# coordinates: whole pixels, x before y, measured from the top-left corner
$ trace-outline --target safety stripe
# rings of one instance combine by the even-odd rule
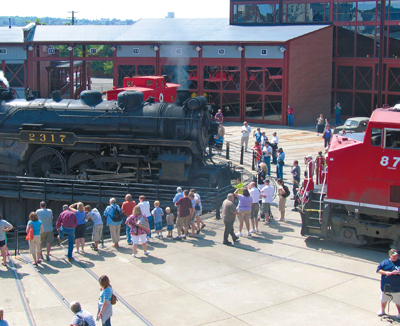
[[[386,206],[370,204],[357,202],[347,201],[334,199],[330,199],[325,197],[324,201],[327,202],[332,203],[336,203],[340,204],[357,206],[371,208],[385,210],[393,211],[397,211],[400,209],[397,207]]]

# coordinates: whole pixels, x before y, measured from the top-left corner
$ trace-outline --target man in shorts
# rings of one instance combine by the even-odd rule
[[[255,182],[251,182],[249,186],[249,192],[252,199],[251,213],[250,217],[252,229],[251,228],[250,233],[259,232],[258,227],[258,221],[259,209],[260,207],[259,202],[261,194],[260,190],[257,187]]]
[[[264,186],[261,190],[262,206],[262,212],[264,213],[265,217],[265,224],[267,225],[270,223],[269,214],[272,202],[273,202],[274,190],[274,189],[270,184],[270,180],[265,178],[264,182]]]
[[[87,219],[91,219],[93,222],[93,228],[92,239],[93,243],[91,247],[94,251],[98,251],[98,242],[101,240],[103,232],[103,223],[101,215],[97,209],[95,208],[92,209],[90,205],[86,205],[85,208]]]
[[[36,213],[38,215],[38,219],[42,222],[43,228],[44,229],[42,235],[41,233],[41,238],[40,253],[41,259],[44,259],[42,251],[42,247],[45,242],[46,245],[47,252],[46,256],[46,260],[50,262],[50,255],[51,245],[54,239],[53,227],[52,223],[53,219],[53,214],[52,210],[47,208],[46,206],[46,202],[41,200],[40,205],[40,209],[37,210]]]
[[[190,219],[193,214],[194,210],[191,200],[188,196],[189,195],[189,191],[188,190],[184,190],[183,195],[183,197],[178,200],[175,204],[176,207],[178,207],[178,215],[176,224],[177,226],[178,235],[177,240],[186,239],[187,234],[189,225]],[[181,236],[182,231],[182,227],[184,230],[184,234],[185,235]]]
[[[399,314],[397,317],[399,320],[400,316],[400,267],[399,252],[395,249],[391,249],[389,252],[389,258],[382,261],[377,268],[377,273],[381,274],[381,285],[380,283],[381,297],[380,299],[381,303],[381,308],[376,315],[380,316],[384,316],[387,302],[391,300],[391,296],[393,296],[393,301],[395,304]]]

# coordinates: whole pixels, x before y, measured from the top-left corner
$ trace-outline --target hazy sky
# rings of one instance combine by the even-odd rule
[[[72,0],[62,1],[39,0],[33,1],[21,0],[17,2],[9,1],[3,1],[1,7],[0,16],[24,16],[53,17],[64,18],[71,17],[70,11],[76,11],[76,19],[84,18],[88,19],[115,18],[123,20],[128,19],[136,20],[140,18],[163,18],[167,16],[167,12],[175,12],[175,18],[225,18],[229,17],[229,0],[128,0],[106,1],[98,1]]]

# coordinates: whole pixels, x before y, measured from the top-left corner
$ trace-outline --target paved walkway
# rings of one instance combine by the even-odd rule
[[[79,300],[83,308],[95,314],[99,288],[96,278],[104,273],[109,276],[114,290],[121,299],[114,307],[113,326],[138,325],[230,325],[380,325],[384,324],[376,314],[379,308],[379,276],[374,272],[379,262],[387,257],[385,253],[312,239],[300,237],[301,216],[288,208],[285,223],[272,222],[270,226],[260,225],[260,233],[247,237],[243,237],[233,246],[222,245],[223,223],[215,219],[213,213],[205,216],[207,226],[197,238],[182,241],[170,240],[153,240],[150,244],[150,254],[147,258],[139,250],[139,258],[132,258],[130,249],[123,240],[119,249],[112,248],[109,243],[98,254],[87,247],[85,254],[75,254],[77,261],[69,264],[63,249],[53,250],[52,261],[43,263],[38,268],[42,277],[24,260],[24,255],[13,258],[29,308],[33,315],[37,325],[69,325],[72,316],[63,303]],[[293,158],[301,158],[322,149],[323,141],[312,128],[262,127],[270,137],[273,130],[277,130],[289,164]],[[12,269],[7,270],[0,266],[0,305],[5,309],[5,316],[10,325],[30,325]],[[227,124],[227,136],[233,140],[240,137],[236,131],[240,129],[239,124]],[[289,166],[284,169],[285,178],[289,178]],[[391,303],[390,314],[398,315]],[[277,208],[273,207],[273,215],[278,216]],[[48,284],[53,285],[56,295],[50,288]]]

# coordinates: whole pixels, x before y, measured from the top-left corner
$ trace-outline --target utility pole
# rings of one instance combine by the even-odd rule
[[[75,11],[74,11],[70,11],[67,13],[72,13],[72,17],[71,22],[73,26],[75,23],[75,18],[74,14],[76,13],[80,13]]]

